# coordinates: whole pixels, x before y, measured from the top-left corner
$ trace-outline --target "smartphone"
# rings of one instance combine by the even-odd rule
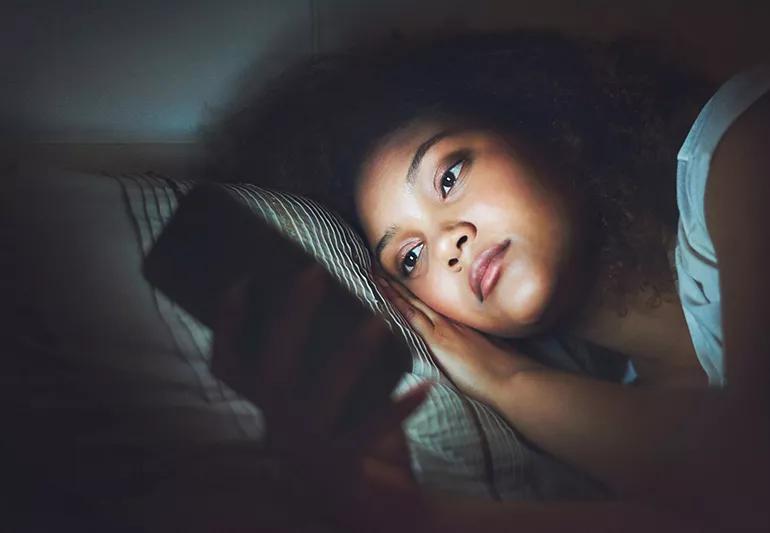
[[[205,325],[211,327],[214,322],[217,304],[222,292],[247,274],[251,278],[245,324],[236,344],[243,359],[240,367],[245,374],[258,368],[257,349],[270,333],[270,325],[298,274],[317,261],[220,186],[201,183],[184,196],[143,263],[143,274],[151,284]],[[323,300],[314,313],[302,351],[299,373],[300,384],[311,387],[333,355],[344,348],[343,342],[352,337],[373,314],[328,273]],[[381,357],[374,357],[350,393],[338,422],[339,429],[354,428],[374,411],[384,406],[402,375],[411,368],[410,352],[403,339],[389,332]],[[235,384],[229,383],[239,393],[236,379]]]

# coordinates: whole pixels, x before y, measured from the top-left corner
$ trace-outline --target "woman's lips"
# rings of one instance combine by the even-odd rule
[[[499,278],[502,268],[502,261],[506,251],[510,243],[509,239],[482,251],[473,262],[469,274],[469,282],[471,289],[481,303],[485,300],[494,287]]]

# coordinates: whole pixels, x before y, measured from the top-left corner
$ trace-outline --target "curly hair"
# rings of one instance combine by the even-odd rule
[[[675,275],[666,256],[673,242],[678,217],[675,198],[675,156],[691,122],[713,87],[680,67],[668,64],[638,41],[601,43],[545,31],[529,30],[503,34],[450,36],[418,42],[397,42],[309,58],[290,68],[205,130],[210,154],[207,176],[224,181],[247,181],[316,198],[340,212],[358,229],[353,199],[357,179],[368,154],[384,137],[411,120],[433,114],[464,118],[516,135],[552,161],[588,202],[589,228],[603,301],[625,315],[628,295],[648,294],[647,305],[654,307],[675,295]]]

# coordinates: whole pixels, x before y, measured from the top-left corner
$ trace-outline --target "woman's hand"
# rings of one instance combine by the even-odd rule
[[[282,479],[286,482],[299,509],[309,507],[340,524],[359,530],[364,527],[374,529],[383,528],[403,512],[412,513],[420,503],[419,493],[409,470],[408,455],[401,424],[425,399],[428,388],[423,386],[414,389],[371,416],[365,424],[345,434],[339,434],[337,421],[350,391],[371,358],[384,356],[381,350],[388,329],[381,319],[371,318],[359,332],[341,340],[339,353],[327,363],[313,386],[300,386],[301,349],[313,315],[321,301],[327,274],[317,265],[303,272],[290,290],[283,309],[278,309],[267,340],[256,354],[240,354],[235,346],[235,340],[243,327],[248,280],[244,279],[229,290],[222,299],[218,319],[214,327],[213,373],[260,408],[266,421],[270,449],[280,460]]]
[[[408,321],[424,339],[438,363],[455,384],[469,396],[493,406],[497,406],[497,399],[509,392],[508,387],[511,378],[515,373],[526,370],[542,370],[546,367],[522,354],[502,341],[493,340],[474,329],[446,318],[426,305],[399,284],[392,284],[380,277],[378,283],[385,294]]]

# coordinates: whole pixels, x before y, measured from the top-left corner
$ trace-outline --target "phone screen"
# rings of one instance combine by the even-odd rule
[[[143,270],[149,282],[205,325],[212,327],[220,295],[237,280],[249,274],[250,280],[247,319],[239,344],[245,374],[258,367],[255,355],[270,331],[270,325],[298,274],[317,261],[276,230],[220,186],[202,183],[184,197],[145,260]],[[372,315],[357,299],[329,275],[322,303],[315,309],[302,352],[300,380],[311,387],[335,351],[343,349],[345,340],[350,339]],[[403,340],[391,334],[386,342],[385,357],[373,358],[351,393],[340,421],[341,426],[356,426],[373,410],[385,403],[402,374],[411,368],[411,356]],[[227,383],[238,391],[237,383]],[[281,354],[268,354],[277,358]]]

